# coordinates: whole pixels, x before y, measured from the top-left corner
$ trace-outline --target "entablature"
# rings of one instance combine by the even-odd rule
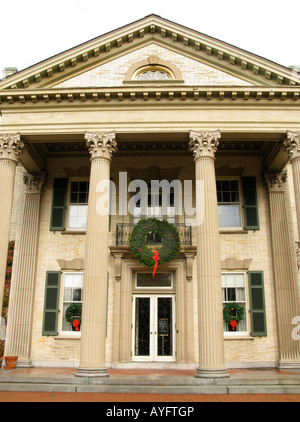
[[[267,103],[270,107],[276,103],[283,107],[285,103],[299,105],[300,90],[299,87],[267,87],[263,86],[257,87],[218,87],[186,86],[182,87],[174,86],[149,85],[139,86],[103,88],[86,88],[80,89],[76,88],[62,89],[15,90],[7,91],[0,91],[0,109],[8,109],[14,107],[20,107],[23,109],[27,106],[53,106],[57,107],[62,106],[75,107],[87,105],[111,104],[123,106],[125,101],[129,104],[142,103],[166,103],[169,105],[180,102],[191,102],[195,104],[204,103],[208,105],[212,102],[227,103],[231,103],[234,105],[239,102],[257,105],[263,103]]]

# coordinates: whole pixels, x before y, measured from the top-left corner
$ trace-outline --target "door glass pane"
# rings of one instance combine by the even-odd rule
[[[157,350],[157,356],[172,356],[173,351],[172,339],[173,335],[172,330],[172,298],[161,298],[156,299],[158,300],[157,305],[157,331],[158,335]]]
[[[135,356],[149,356],[150,352],[150,298],[136,298],[135,315]]]

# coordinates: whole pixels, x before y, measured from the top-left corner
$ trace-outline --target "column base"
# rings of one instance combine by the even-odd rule
[[[226,368],[198,368],[195,370],[197,370],[196,374],[194,376],[197,378],[225,378],[229,377],[229,374]]]
[[[276,366],[277,369],[283,370],[296,369],[300,369],[300,361],[286,361],[282,360],[284,361],[277,361]]]
[[[33,367],[32,361],[31,360],[25,361],[26,360],[22,361],[19,361],[18,359],[16,366],[18,368],[28,368]]]
[[[109,377],[109,375],[107,371],[107,368],[81,368],[79,367],[76,372],[75,375],[75,376],[88,377]]]

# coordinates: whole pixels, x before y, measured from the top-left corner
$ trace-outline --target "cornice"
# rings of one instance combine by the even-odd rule
[[[125,102],[133,106],[135,103],[144,104],[168,104],[189,103],[198,104],[203,103],[207,105],[212,102],[237,104],[238,103],[246,103],[256,105],[263,104],[283,106],[285,104],[299,106],[300,87],[284,87],[280,88],[276,87],[248,87],[183,86],[179,87],[177,86],[153,85],[142,86],[100,88],[82,88],[22,90],[0,91],[0,109],[35,107],[46,106],[53,107],[66,106],[71,107],[101,105],[106,105],[123,106]]]
[[[55,56],[15,74],[0,82],[0,89],[27,89],[48,87],[100,65],[150,42],[155,42],[194,59],[228,72],[249,82],[260,85],[291,86],[300,85],[299,79],[293,74],[292,70],[233,46],[154,15],[150,16],[87,42]]]

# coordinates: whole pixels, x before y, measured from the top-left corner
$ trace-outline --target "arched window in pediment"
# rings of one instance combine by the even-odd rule
[[[124,78],[124,82],[143,81],[164,81],[183,82],[181,73],[178,67],[172,63],[162,59],[155,55],[151,55],[145,60],[143,60],[132,65],[128,70]]]

